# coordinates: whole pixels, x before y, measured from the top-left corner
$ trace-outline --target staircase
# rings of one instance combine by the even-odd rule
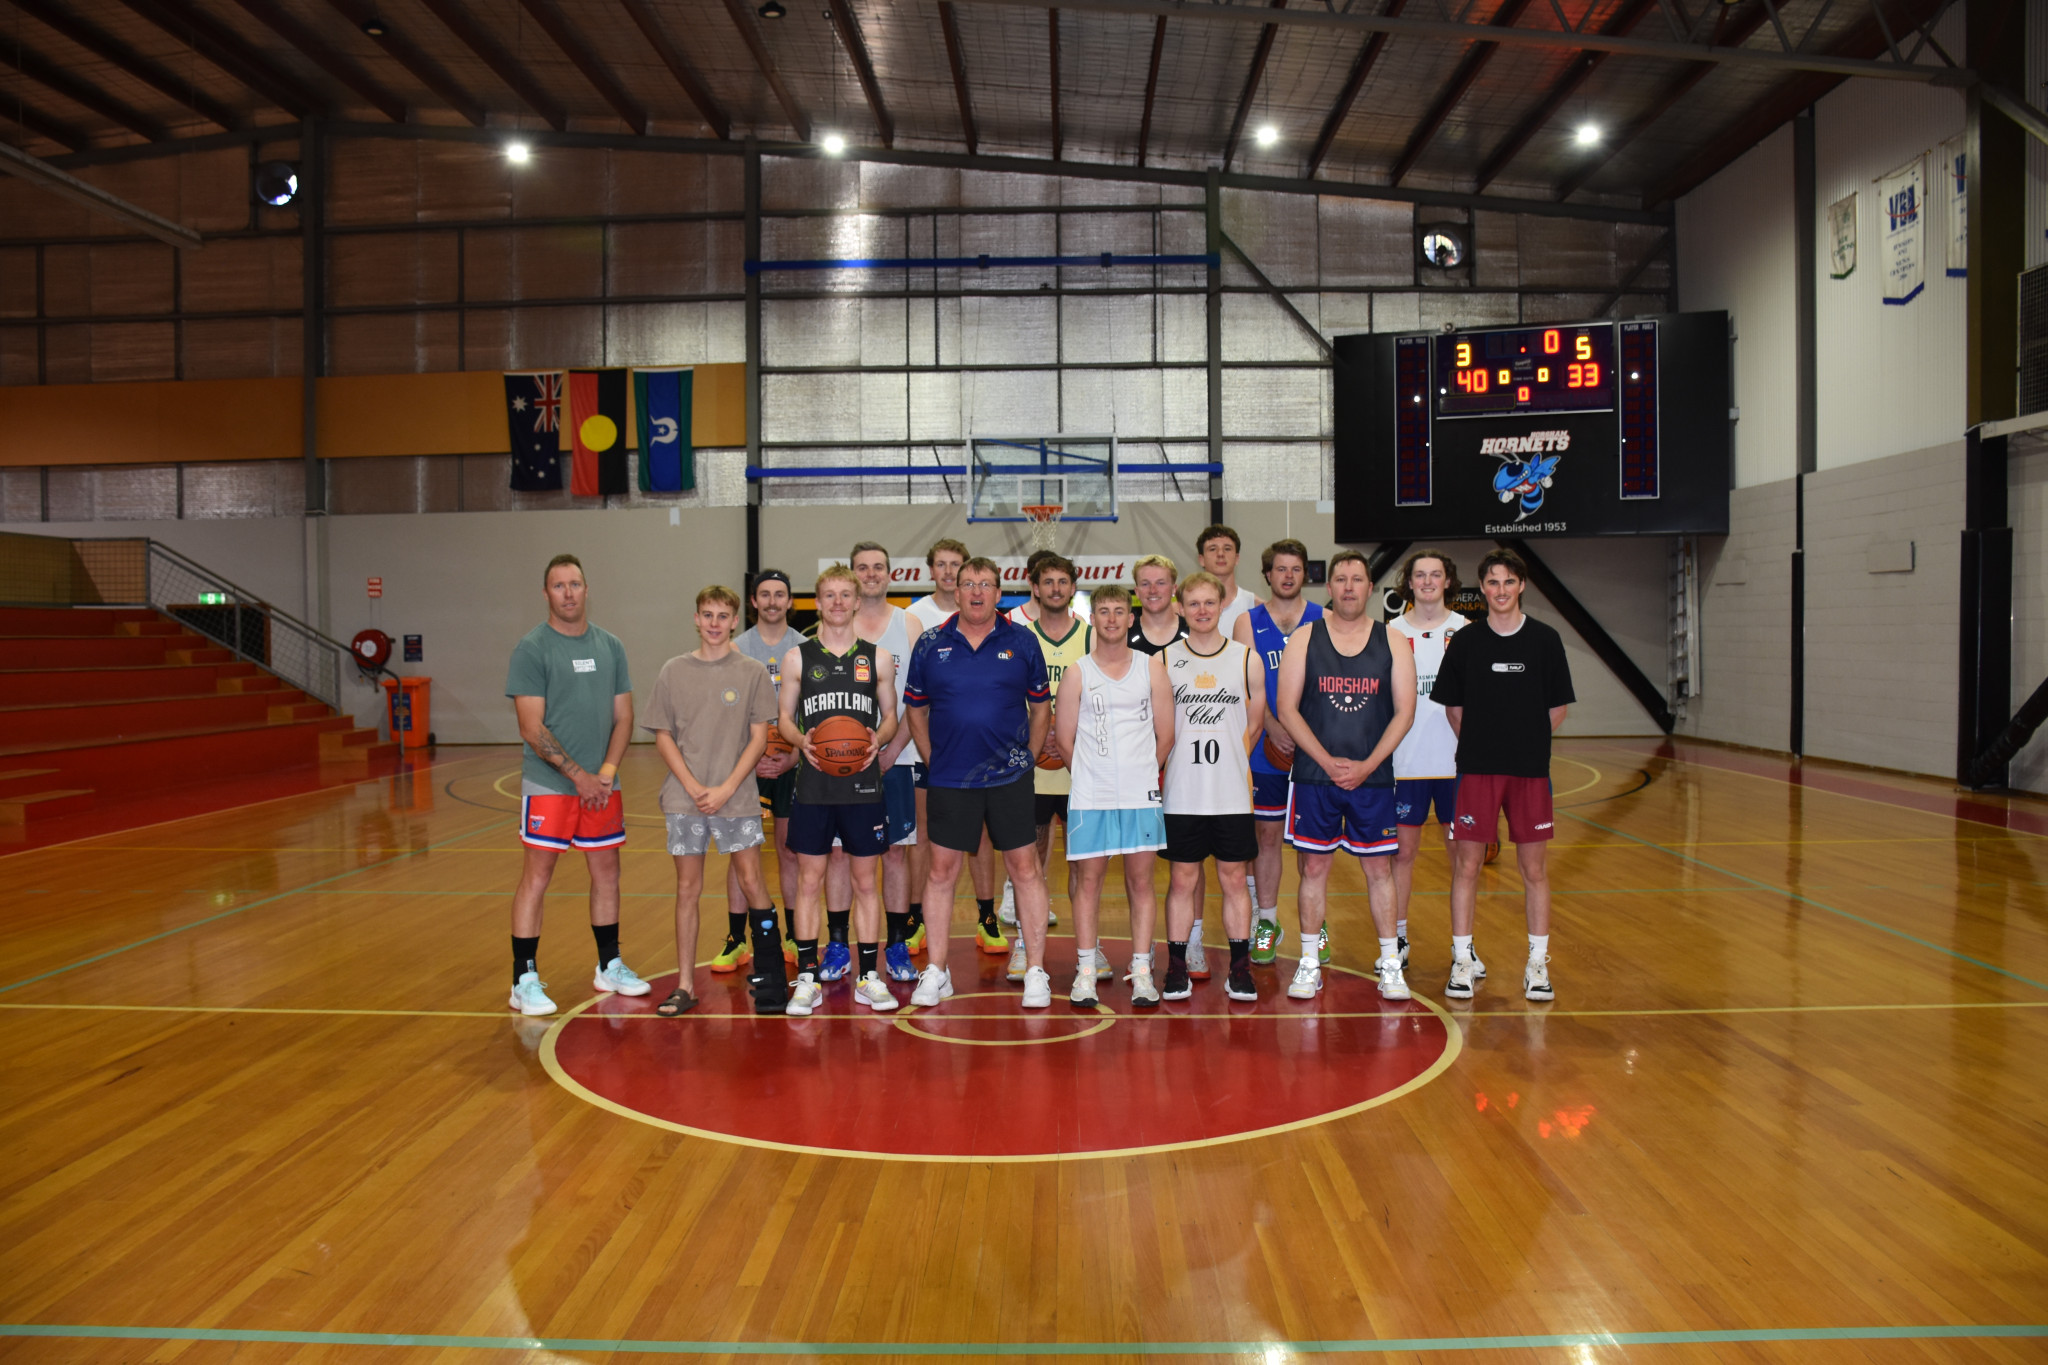
[[[0,607],[0,826],[19,825],[91,809],[97,793],[122,801],[208,781],[327,765],[366,775],[396,770],[399,748],[325,704],[181,623],[150,610],[77,607]]]

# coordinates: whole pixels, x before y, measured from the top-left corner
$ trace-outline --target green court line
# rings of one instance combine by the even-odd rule
[[[1589,1347],[1804,1342],[2048,1338],[2048,1324],[2009,1324],[1734,1329],[1648,1332],[1601,1332],[1443,1338],[1229,1342],[773,1342],[465,1336],[461,1335],[15,1324],[0,1324],[0,1338],[65,1338],[494,1350],[634,1353],[677,1356],[718,1355],[763,1356],[1151,1356],[1309,1354],[1375,1354]]]
[[[2048,983],[2041,982],[1930,940],[1906,932],[1876,920],[1817,901],[1788,889],[1775,887],[1744,874],[1709,863],[1686,852],[1615,829],[1570,812],[1559,812],[1581,823],[1681,859],[1701,868],[1745,882],[1756,888],[1812,907],[1940,953],[2041,990],[2048,991]]]
[[[466,839],[504,822],[494,821],[448,840],[405,852],[384,860],[355,868],[182,925],[0,987],[2,994],[99,962],[142,946],[303,893],[361,873],[390,866],[418,855]]]

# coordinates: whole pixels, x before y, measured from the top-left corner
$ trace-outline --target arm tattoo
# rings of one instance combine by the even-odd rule
[[[543,724],[532,746],[536,754],[543,760],[570,778],[583,771],[568,755],[558,740]]]

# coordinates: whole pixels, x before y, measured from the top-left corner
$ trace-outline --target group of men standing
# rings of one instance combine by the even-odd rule
[[[1309,551],[1288,538],[1262,552],[1265,600],[1236,585],[1239,536],[1213,525],[1195,541],[1201,567],[1184,577],[1164,555],[1135,564],[1136,591],[1106,584],[1077,604],[1075,565],[1051,551],[1029,561],[1030,601],[1005,614],[999,566],[943,539],[925,556],[936,589],[907,610],[890,604],[887,549],[866,541],[816,579],[817,631],[808,639],[788,625],[792,583],[780,570],[758,575],[751,594],[757,624],[740,634],[740,601],[728,588],[704,588],[694,605],[700,648],[666,663],[641,717],[669,771],[660,798],[678,878],[676,929],[682,976],[657,1013],[688,1011],[705,852],[729,854],[727,936],[711,970],[748,968],[756,1011],[808,1015],[823,1005],[825,984],[853,975],[852,1000],[878,1012],[900,1007],[890,982],[914,982],[910,1003],[928,1009],[950,997],[951,904],[964,866],[973,872],[978,948],[1008,956],[1028,1010],[1052,1003],[1044,945],[1053,916],[1046,874],[1053,822],[1062,823],[1077,952],[1070,1002],[1089,1008],[1112,969],[1098,939],[1100,898],[1110,859],[1123,858],[1132,943],[1128,979],[1135,1008],[1186,998],[1211,972],[1201,937],[1205,861],[1217,863],[1231,1000],[1258,999],[1254,968],[1277,961],[1283,842],[1297,849],[1299,958],[1287,995],[1313,1000],[1331,953],[1326,911],[1331,862],[1340,851],[1361,860],[1378,941],[1375,972],[1384,999],[1408,999],[1407,908],[1422,828],[1433,810],[1451,840],[1451,998],[1469,998],[1486,971],[1471,943],[1478,879],[1504,810],[1524,881],[1529,936],[1524,995],[1548,1001],[1549,736],[1574,698],[1560,637],[1519,610],[1527,570],[1510,551],[1494,551],[1479,566],[1487,616],[1471,625],[1448,608],[1458,586],[1455,564],[1439,550],[1413,553],[1400,570],[1405,613],[1385,626],[1367,612],[1373,587],[1365,556],[1345,549],[1327,561],[1328,605],[1305,601]],[[649,992],[618,955],[618,848],[624,833],[615,773],[634,719],[623,647],[589,622],[581,565],[559,555],[545,575],[550,618],[521,641],[507,682],[526,745],[521,804],[526,866],[514,904],[514,1010],[552,1013],[538,973],[539,904],[560,851],[579,847],[590,861],[598,991]],[[779,922],[761,870],[770,815],[789,914]],[[1154,860],[1167,860],[1166,962],[1156,970]],[[1009,882],[1015,942],[996,907],[996,858]]]

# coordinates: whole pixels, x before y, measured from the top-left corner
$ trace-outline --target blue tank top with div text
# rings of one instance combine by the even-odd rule
[[[1254,638],[1253,649],[1264,665],[1268,723],[1268,731],[1278,728],[1277,705],[1280,662],[1292,632],[1282,632],[1263,602],[1247,613]],[[1270,763],[1262,743],[1253,748],[1249,761],[1254,772],[1272,775],[1287,772]],[[1303,614],[1294,629],[1299,630],[1323,617],[1322,606],[1312,602],[1304,604]]]

